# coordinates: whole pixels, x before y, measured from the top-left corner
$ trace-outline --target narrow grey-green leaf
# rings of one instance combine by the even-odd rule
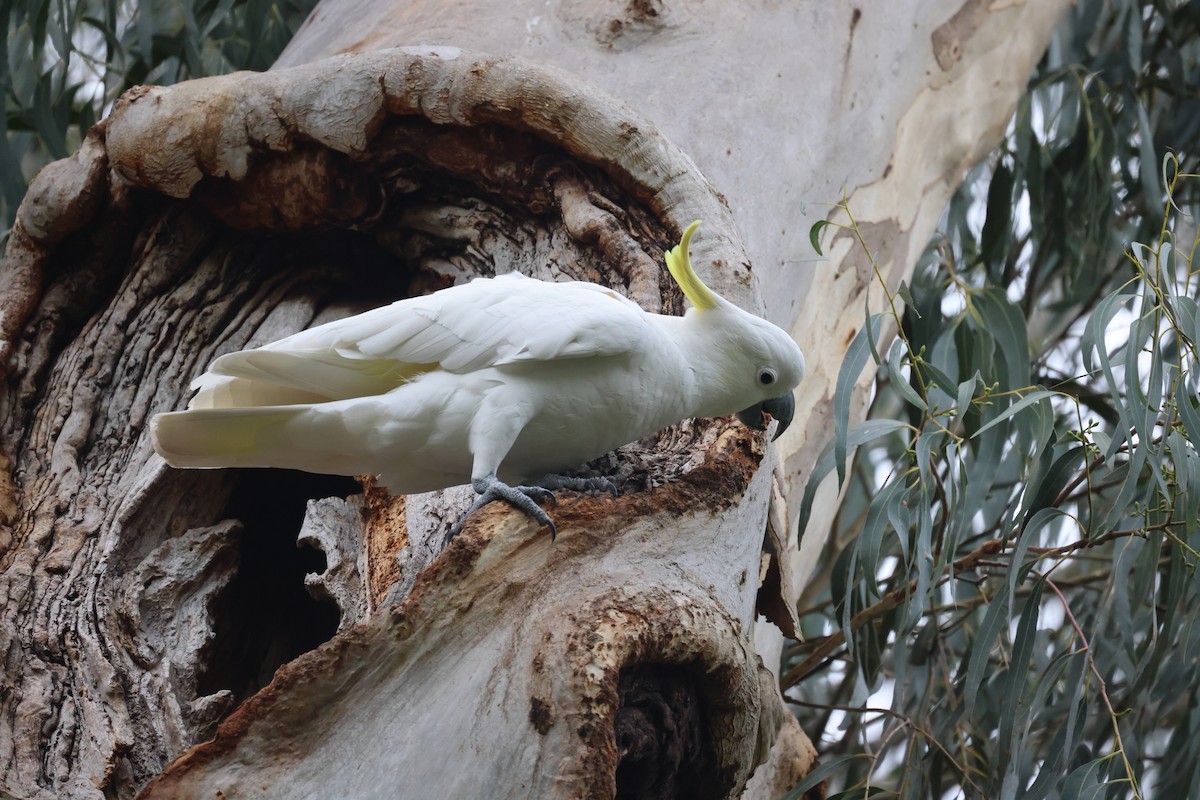
[[[1200,344],[1197,340],[1198,324],[1200,317],[1200,305],[1192,298],[1184,296],[1175,296],[1174,302],[1175,311],[1178,316],[1178,334],[1194,346]]]
[[[1175,393],[1175,403],[1180,420],[1190,440],[1200,448],[1200,412],[1193,403],[1193,399],[1187,391]],[[1179,385],[1186,386],[1188,382],[1185,378],[1187,373],[1180,376]]]
[[[976,438],[982,433],[1017,414],[1034,403],[1042,402],[1057,393],[1044,389],[1039,389],[1026,394],[1019,400],[1011,405],[993,419],[982,426],[973,434],[972,438]]]
[[[876,314],[871,317],[858,332],[852,342],[841,365],[836,383],[834,406],[834,450],[839,486],[844,483],[848,446],[849,409],[854,388],[867,360],[868,352],[866,339],[869,331],[871,336],[878,336],[882,315]]]
[[[1122,305],[1136,296],[1119,290],[1111,293],[1100,301],[1086,323],[1081,340],[1081,353],[1085,369],[1090,373],[1094,373],[1097,367],[1093,354],[1099,348],[1105,348],[1105,335],[1108,326]]]
[[[922,361],[919,367],[922,373],[926,378],[927,385],[931,387],[937,387],[949,397],[953,396],[951,393],[955,390],[956,382],[942,370],[928,361]]]
[[[825,760],[808,774],[803,780],[784,796],[784,800],[801,800],[807,792],[829,778],[841,773],[852,762],[856,759],[871,758],[870,754],[860,753],[841,755]]]
[[[886,362],[891,387],[899,393],[907,402],[923,411],[928,410],[928,406],[901,372],[900,363],[903,359],[903,347],[899,338],[893,340]]]
[[[991,598],[979,629],[974,637],[963,686],[964,706],[964,716],[970,716],[974,707],[980,686],[993,649],[998,636],[1008,621],[1008,587],[1005,583]]]
[[[1163,195],[1163,188],[1159,181],[1159,171],[1151,167],[1159,162],[1155,154],[1154,129],[1149,120],[1145,105],[1141,102],[1135,101],[1139,128],[1138,144],[1140,153],[1140,167],[1139,172],[1147,198],[1152,202],[1156,203],[1160,202]],[[1139,31],[1141,23],[1138,21]]]
[[[985,219],[980,239],[980,252],[992,282],[1001,285],[1005,262],[1007,258],[1011,240],[1011,229],[1013,202],[1014,172],[1010,167],[1001,162],[994,171],[988,188]]]
[[[1009,757],[1015,759],[1018,745],[1015,727],[1017,712],[1026,704],[1025,689],[1028,682],[1030,661],[1032,657],[1035,642],[1044,580],[1034,580],[1032,590],[1026,598],[1014,640],[1012,653],[1003,694],[1000,718],[1000,737],[1002,745],[1009,749]]]
[[[802,536],[806,528],[815,494],[821,483],[834,469],[835,457],[834,442],[830,442],[822,451],[806,484],[802,498],[798,524],[798,534]],[[846,438],[846,447],[851,448],[909,427],[906,423],[896,420],[866,420],[851,426]]]
[[[1080,472],[1087,468],[1088,449],[1081,444],[1067,449],[1041,473],[1025,487],[1024,513],[1027,520],[1056,503],[1060,494]],[[1061,513],[1065,513],[1058,509],[1053,509]]]
[[[1100,775],[1102,769],[1109,760],[1108,755],[1091,761],[1077,768],[1069,774],[1062,788],[1061,797],[1065,800],[1093,800],[1104,792],[1106,788],[1105,784]]]
[[[975,390],[981,381],[981,377],[980,372],[976,371],[969,380],[961,382],[958,386],[957,390],[956,407],[956,421],[960,421],[970,406]]]
[[[1033,515],[1031,519],[1025,525],[1012,553],[1008,573],[1008,588],[1010,600],[1016,597],[1017,584],[1023,581],[1032,565],[1026,565],[1022,563],[1028,548],[1035,539],[1038,532],[1053,519],[1060,516],[1066,516],[1065,512],[1057,508],[1044,508]]]
[[[894,477],[891,481],[872,501],[862,531],[856,544],[860,556],[866,589],[875,597],[879,597],[878,583],[878,573],[884,538],[888,525],[889,514],[892,505],[903,502],[906,486],[903,480]],[[902,537],[907,531],[897,531]]]
[[[1025,319],[1018,308],[1010,301],[1005,293],[998,289],[988,288],[974,294],[973,303],[981,318],[981,325],[990,333],[996,344],[999,358],[998,365],[1003,367],[999,376],[1004,391],[1023,388],[1029,384],[1030,374],[1030,358]]]

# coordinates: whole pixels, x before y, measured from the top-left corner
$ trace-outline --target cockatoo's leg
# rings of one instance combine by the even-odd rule
[[[466,520],[476,511],[491,502],[498,500],[507,502],[520,510],[543,526],[549,527],[552,539],[556,536],[556,526],[547,513],[536,504],[540,502],[556,503],[555,495],[550,489],[539,486],[510,486],[498,480],[497,475],[493,472],[482,478],[473,479],[472,484],[479,496],[473,504],[451,528],[446,535],[445,545],[460,532]]]
[[[473,456],[472,485],[479,496],[470,508],[451,528],[445,538],[446,545],[459,532],[470,515],[492,501],[502,500],[519,509],[532,519],[550,529],[552,540],[558,531],[551,517],[537,504],[543,502],[556,503],[554,490],[567,489],[583,492],[609,492],[616,497],[617,491],[615,484],[607,478],[576,478],[549,474],[526,485],[510,486],[497,479],[497,468],[509,451],[534,410],[528,403],[515,402],[500,390],[488,394],[471,427],[470,445]]]

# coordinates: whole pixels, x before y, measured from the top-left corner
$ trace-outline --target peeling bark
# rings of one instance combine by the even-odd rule
[[[828,433],[828,395],[872,278],[841,238],[826,243],[833,264],[796,271],[803,235],[778,233],[801,185],[808,199],[834,199],[844,182],[890,277],[906,274],[960,172],[997,137],[1060,3],[987,5],[946,1],[907,21],[921,46],[910,62],[880,60],[910,3],[880,13],[659,3],[563,3],[553,6],[387,4],[326,0],[284,57],[285,69],[130,91],[73,157],[44,169],[21,207],[0,274],[0,597],[5,682],[0,687],[0,791],[27,798],[228,797],[383,796],[776,796],[809,769],[815,753],[782,704],[773,676],[779,643],[756,623],[756,606],[786,630],[797,586],[816,556],[798,552],[787,497],[798,490]],[[467,489],[397,499],[362,481],[268,471],[173,472],[151,453],[145,426],[151,414],[183,406],[190,382],[214,357],[396,299],[513,268],[542,279],[585,279],[617,287],[648,309],[681,312],[682,298],[658,265],[692,218],[706,222],[693,254],[703,278],[724,295],[793,329],[814,367],[793,429],[771,448],[729,420],[688,421],[586,466],[618,479],[619,499],[564,495],[553,512],[561,534],[553,544],[520,515],[490,506],[442,553],[440,535],[470,500]],[[834,66],[850,107],[796,90],[804,76]],[[932,142],[920,125],[937,118],[959,135]],[[333,55],[390,44],[412,47]]]

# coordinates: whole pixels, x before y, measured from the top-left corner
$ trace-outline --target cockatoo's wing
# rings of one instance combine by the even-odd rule
[[[220,408],[311,403],[383,394],[424,373],[436,370],[458,373],[525,362],[613,356],[634,352],[643,342],[649,328],[645,313],[631,301],[608,288],[584,282],[548,283],[514,273],[492,279],[480,279],[423,297],[406,299],[356,316],[322,325],[256,349],[222,355],[192,387],[198,390],[188,408]]]

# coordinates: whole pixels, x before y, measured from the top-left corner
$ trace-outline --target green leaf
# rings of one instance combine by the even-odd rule
[[[1055,504],[1060,493],[1065,489],[1072,479],[1086,467],[1088,454],[1085,446],[1080,445],[1067,449],[1042,473],[1032,476],[1025,488],[1024,519],[1029,520],[1038,513]],[[1061,513],[1060,509],[1052,509]]]
[[[1138,102],[1136,106],[1139,129],[1138,141],[1140,158],[1139,173],[1142,179],[1144,192],[1149,203],[1158,204],[1164,196],[1163,188],[1158,179],[1159,171],[1152,167],[1160,162],[1155,154],[1154,129],[1149,120],[1144,103]]]
[[[904,481],[894,478],[875,498],[871,503],[863,529],[857,542],[857,547],[863,570],[863,577],[866,588],[876,597],[880,596],[877,583],[884,536],[886,532],[889,514],[893,506],[904,502],[906,486]],[[899,536],[905,536],[908,531],[898,531]]]
[[[1008,572],[1008,594],[1010,601],[1015,598],[1018,584],[1024,581],[1034,564],[1023,564],[1024,557],[1028,548],[1036,538],[1037,534],[1054,518],[1068,515],[1059,508],[1044,508],[1034,514],[1024,526],[1011,555]]]
[[[144,58],[152,63],[154,59],[153,37],[156,31],[156,15],[154,6],[155,0],[136,0],[137,6],[137,12],[133,23],[136,28],[140,50]]]
[[[1200,305],[1192,298],[1178,295],[1173,298],[1174,309],[1177,315],[1179,328],[1178,333],[1186,341],[1195,346],[1200,343]]]
[[[809,233],[810,244],[816,253],[822,257],[824,254],[819,242],[821,231],[828,225],[832,222],[827,219],[822,219],[815,222],[811,227]]]
[[[924,491],[917,497],[915,520],[917,531],[915,546],[911,561],[915,566],[917,573],[916,588],[906,600],[906,618],[902,638],[909,635],[921,621],[923,613],[931,602],[930,591],[934,558],[932,543],[933,525],[933,517],[930,500],[931,491]]]
[[[1008,624],[1008,588],[1005,583],[990,599],[981,625],[973,640],[963,687],[964,715],[969,716],[972,712],[985,671],[989,663],[992,650],[1001,631]]]
[[[940,369],[927,361],[922,361],[919,366],[922,373],[926,378],[927,385],[931,387],[937,387],[949,397],[953,397],[952,393],[957,386],[956,382]]]
[[[928,410],[928,406],[900,371],[903,358],[902,343],[898,337],[891,346],[886,363],[891,387],[895,390],[909,403],[922,411]]]
[[[974,438],[1019,413],[1035,403],[1040,403],[1056,395],[1056,392],[1043,389],[1037,389],[1025,395],[1019,400],[1011,405],[998,415],[979,428],[970,438]]]
[[[1193,399],[1189,393],[1185,392],[1175,394],[1175,403],[1179,418],[1191,442],[1200,446],[1200,412],[1193,403]],[[1190,377],[1185,373],[1180,376],[1179,384],[1184,387],[1189,383],[1185,378]]]
[[[1105,784],[1101,776],[1101,771],[1110,758],[1102,756],[1085,764],[1071,772],[1063,786],[1061,797],[1065,800],[1093,800],[1103,794],[1106,788]]]
[[[976,389],[981,382],[981,376],[977,370],[969,380],[961,382],[957,388],[955,420],[961,422],[963,416],[970,407]],[[980,432],[976,430],[976,435]]]
[[[881,313],[872,316],[857,333],[848,350],[839,371],[835,389],[834,412],[834,433],[835,455],[839,486],[844,483],[848,446],[849,409],[855,385],[866,364],[868,352],[867,336],[877,337],[882,318]]]
[[[1173,430],[1167,438],[1172,462],[1178,482],[1182,487],[1182,496],[1176,498],[1178,516],[1183,520],[1189,536],[1200,530],[1200,454],[1197,445],[1189,442],[1178,430]],[[1185,398],[1181,398],[1181,402],[1190,402]]]
[[[1090,373],[1094,373],[1098,367],[1093,359],[1093,353],[1099,350],[1106,353],[1105,334],[1108,326],[1113,318],[1123,305],[1134,299],[1136,295],[1118,290],[1110,293],[1099,302],[1088,320],[1081,338],[1081,351],[1084,367]]]
[[[231,21],[231,13],[234,6],[235,0],[219,0],[218,4],[201,31],[201,38],[206,40],[210,38],[218,26]]]
[[[1001,284],[1010,241],[1013,201],[1014,174],[1011,168],[1002,163],[994,171],[988,188],[986,214],[980,241],[980,252],[993,283]]]
[[[12,141],[7,128],[6,93],[0,85],[0,193],[14,214],[27,188],[22,175],[18,157],[12,146]]]
[[[1025,688],[1028,682],[1029,672],[1028,667],[1034,651],[1044,581],[1040,579],[1034,582],[1032,590],[1026,599],[1018,625],[1004,687],[1001,709],[999,733],[1001,744],[1009,749],[1010,755],[1018,749],[1016,726],[1017,713],[1025,703]],[[1001,758],[1001,765],[1007,760]]]
[[[864,312],[864,325],[869,349],[872,359],[877,366],[881,366],[884,362],[879,353],[876,340],[880,329],[878,325],[872,325],[871,322],[874,318],[871,313],[870,308],[870,296],[868,292],[863,292]],[[884,315],[877,315],[881,320]]]
[[[980,327],[989,333],[994,340],[997,352],[998,379],[1004,391],[1022,389],[1030,384],[1030,356],[1025,321],[1019,309],[1010,301],[1005,293],[999,289],[989,288],[975,293],[972,303],[978,314]]]
[[[822,482],[829,473],[833,471],[836,458],[834,443],[830,442],[822,451],[806,484],[801,503],[798,525],[798,535],[802,537],[808,522],[816,492]],[[857,447],[867,442],[909,427],[905,423],[894,420],[865,420],[850,427],[845,440],[847,449]]]
[[[871,759],[870,755],[863,753],[841,755],[828,759],[823,759],[821,764],[806,775],[804,779],[784,796],[784,800],[801,800],[806,793],[824,781],[843,772],[854,761],[858,759]]]

